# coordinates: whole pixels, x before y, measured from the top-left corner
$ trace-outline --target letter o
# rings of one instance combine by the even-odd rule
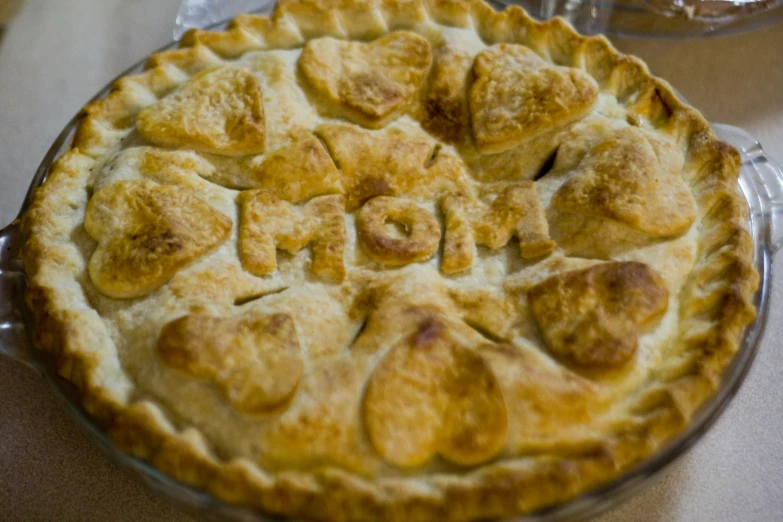
[[[367,202],[359,211],[357,217],[357,228],[358,240],[363,250],[373,261],[386,266],[400,266],[429,259],[437,252],[441,236],[440,225],[432,214],[409,200],[384,196],[378,196]],[[384,226],[389,222],[395,222],[405,227],[408,232],[407,237],[401,238],[390,237]]]

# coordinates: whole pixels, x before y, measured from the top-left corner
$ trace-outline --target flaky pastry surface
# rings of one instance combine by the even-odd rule
[[[280,515],[320,520],[471,520],[520,514],[569,499],[622,473],[687,426],[693,412],[711,395],[755,312],[750,301],[757,284],[745,203],[737,191],[739,155],[716,137],[700,113],[678,101],[668,84],[651,76],[641,61],[617,53],[603,37],[581,37],[560,19],[537,23],[515,6],[498,13],[479,0],[284,0],[270,17],[239,15],[224,32],[191,31],[178,49],[153,55],[144,74],[122,78],[108,96],[86,107],[71,149],[57,161],[23,219],[29,306],[37,318],[36,345],[58,356],[58,372],[79,387],[86,409],[101,422],[118,445],[169,474],[224,500]]]

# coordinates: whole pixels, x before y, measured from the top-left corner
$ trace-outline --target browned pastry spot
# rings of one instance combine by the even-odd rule
[[[87,207],[84,220],[85,229],[99,243],[90,260],[88,268],[92,282],[101,293],[116,298],[129,298],[142,296],[165,284],[175,273],[216,248],[229,237],[233,221],[202,200],[184,190],[150,181],[120,181],[102,188],[94,194]]]
[[[602,263],[583,270],[560,273],[551,277],[529,290],[528,297],[533,314],[547,344],[554,355],[568,363],[586,369],[610,369],[625,365],[637,351],[639,330],[648,327],[666,312],[668,305],[668,291],[661,276],[645,264],[636,262]]]
[[[443,42],[434,49],[434,59],[424,105],[425,115],[421,126],[440,138],[451,142],[460,143],[468,136],[469,122],[469,113],[466,90],[470,74],[470,70],[473,60],[468,53],[450,46],[447,42]]]
[[[375,196],[390,196],[413,195],[424,198],[434,196],[446,190],[467,189],[468,179],[464,167],[456,157],[441,152],[438,143],[424,135],[410,134],[399,128],[389,128],[379,132],[371,132],[349,125],[322,125],[315,131],[324,140],[341,172],[342,184],[347,199],[346,208],[350,212]]]
[[[445,240],[441,270],[448,274],[462,272],[472,267],[474,242],[496,250],[505,245],[514,234],[518,237],[520,246],[520,255],[526,259],[547,255],[553,251],[555,244],[549,237],[548,226],[533,181],[527,181],[507,187],[499,194],[488,208],[464,193],[450,193],[442,199],[441,206],[445,219]]]
[[[406,31],[395,31],[370,43],[343,41],[328,37],[311,40],[306,43],[299,60],[299,65],[305,77],[318,94],[332,105],[343,116],[357,123],[374,128],[381,127],[399,115],[406,107],[419,87],[429,67],[431,59],[430,45],[426,39],[414,33]]]
[[[346,240],[344,213],[344,199],[341,195],[320,196],[309,201],[298,212],[291,204],[264,190],[243,191],[239,197],[240,211],[239,250],[243,269],[260,276],[271,274],[276,268],[276,250],[280,249],[295,254],[307,245],[312,244],[311,270],[318,276],[331,281],[341,281],[345,275],[343,256]]]
[[[271,153],[266,154],[261,161],[250,161],[249,166],[249,185],[253,188],[260,188],[270,191],[282,199],[294,204],[306,201],[316,196],[343,193],[339,172],[324,146],[312,133],[304,132],[296,136],[292,142]]]
[[[303,364],[293,319],[289,315],[280,313],[262,317],[222,318],[205,315],[187,315],[165,325],[159,337],[157,348],[158,355],[168,366],[194,377],[207,380],[217,386],[237,411],[248,414],[258,414],[274,409],[289,400],[295,392],[303,373]]]
[[[499,44],[482,51],[475,59],[473,69],[474,81],[470,90],[470,103],[474,138],[479,151],[486,154],[503,152],[535,136],[563,126],[587,114],[597,99],[598,88],[594,80],[580,70],[569,68],[552,66],[536,55],[532,50],[518,44]]]
[[[398,198],[379,196],[366,203],[359,212],[356,220],[358,240],[365,253],[377,263],[390,266],[400,266],[414,262],[429,260],[437,251],[441,235],[439,223],[431,213],[411,201]],[[385,228],[388,223],[395,223],[403,226],[406,233],[405,237],[392,237]]]
[[[696,206],[689,188],[680,175],[683,163],[682,155],[676,145],[662,139],[651,138],[639,129],[629,127],[615,131],[607,138],[594,145],[554,195],[551,203],[553,208],[561,212],[617,221],[652,237],[668,237],[685,232],[695,220]]]
[[[178,91],[139,112],[136,119],[136,126],[144,138],[157,145],[189,148],[221,155],[234,156],[263,153],[266,145],[266,132],[262,92],[260,82],[247,70],[231,67],[220,67],[205,70],[197,74]]]
[[[429,317],[422,320],[413,334],[394,345],[375,369],[370,379],[363,405],[364,421],[371,443],[385,460],[397,466],[407,468],[420,466],[437,454],[459,465],[474,465],[490,459],[500,451],[506,438],[507,426],[506,404],[494,374],[479,355],[456,342],[450,336],[446,326],[435,317]]]

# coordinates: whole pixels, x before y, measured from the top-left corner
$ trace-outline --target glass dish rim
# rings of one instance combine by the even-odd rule
[[[750,207],[749,228],[754,241],[754,265],[760,274],[760,284],[753,300],[757,310],[756,320],[744,329],[740,345],[723,374],[717,390],[694,414],[685,430],[659,447],[649,456],[621,473],[610,481],[588,490],[564,502],[523,515],[504,519],[503,522],[551,522],[569,520],[587,520],[620,503],[651,483],[673,462],[692,448],[719,418],[739,389],[753,362],[765,329],[769,306],[772,259],[783,240],[775,235],[783,220],[783,171],[768,157],[755,139],[743,130],[732,126],[712,123],[712,127],[720,137],[740,150],[743,162],[740,177],[740,188]],[[219,515],[233,520],[269,522],[283,522],[289,519],[226,503],[201,490],[166,475],[146,461],[119,450],[110,439],[105,429],[84,411],[73,385],[58,376],[52,365],[52,356],[32,347],[29,335],[34,323],[30,314],[21,303],[17,312],[21,315],[26,347],[17,347],[19,354],[0,346],[0,355],[7,355],[25,364],[41,374],[70,416],[113,462],[184,511],[197,514],[202,517]],[[45,181],[51,164],[70,148],[70,142],[81,118],[78,113],[66,125],[50,147],[32,179],[19,212],[19,218],[30,205],[34,192]],[[18,257],[20,236],[17,219],[0,232],[0,244],[8,243],[11,254],[0,258],[0,276],[10,273],[25,278]],[[118,75],[89,101],[103,98],[119,78],[142,71],[147,58],[144,58]],[[175,48],[179,42],[171,41],[154,52]],[[226,22],[219,22],[206,29],[219,29],[226,26]],[[746,173],[750,169],[756,170],[756,176]],[[760,167],[768,170],[763,173],[758,172]]]

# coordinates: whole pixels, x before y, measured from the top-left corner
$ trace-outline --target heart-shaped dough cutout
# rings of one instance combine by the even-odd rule
[[[696,216],[696,205],[690,190],[680,174],[684,160],[681,152],[674,143],[650,137],[642,131],[632,126],[615,131],[609,138],[595,144],[553,196],[551,203],[553,208],[561,212],[614,220],[629,226],[651,237],[667,237],[683,233],[691,226]]]
[[[661,276],[645,264],[636,262],[616,262],[596,265],[587,269],[560,273],[545,280],[528,291],[529,304],[541,332],[551,352],[562,361],[580,368],[602,370],[617,368],[626,364],[637,351],[639,332],[661,317],[668,308],[668,290]]]
[[[506,439],[507,427],[507,413],[505,401],[497,381],[489,367],[479,355],[454,340],[443,323],[436,318],[430,317],[423,320],[412,335],[393,346],[375,369],[370,379],[363,405],[365,426],[372,444],[385,460],[398,467],[409,468],[422,465],[437,454],[458,465],[474,465],[488,460],[499,453]]]
[[[280,313],[262,317],[222,318],[203,315],[188,315],[171,322],[163,328],[157,345],[158,355],[169,366],[193,377],[207,380],[217,386],[237,411],[249,414],[258,414],[277,408],[289,400],[296,391],[303,373],[303,362],[293,319],[287,314]]]
[[[598,88],[594,80],[580,70],[570,68],[553,66],[544,61],[528,48],[518,44],[499,44],[482,51],[475,59],[473,69],[474,81],[470,90],[470,104],[474,137],[478,150],[485,154],[499,153],[519,145],[528,139],[563,127],[569,123],[586,115],[597,100]]]
[[[321,99],[325,99],[338,114],[360,124],[374,128],[381,127],[399,115],[405,108],[419,88],[429,68],[432,56],[429,42],[423,37],[409,31],[395,31],[370,43],[350,42],[327,37],[310,40],[305,46],[299,60],[299,65],[305,77]]]
[[[131,298],[145,295],[166,283],[175,273],[216,248],[229,237],[233,221],[201,199],[184,190],[150,181],[126,180],[108,185],[96,192],[88,203],[84,221],[85,230],[99,243],[89,262],[88,271],[94,285],[103,294],[116,298]]]
[[[407,196],[415,198],[431,198],[450,190],[468,190],[471,185],[469,176],[461,161],[454,155],[443,150],[440,144],[423,133],[416,133],[393,126],[377,132],[369,132],[354,126],[326,124],[317,128],[316,133],[326,144],[335,162],[339,166],[342,187],[346,197],[346,210],[352,211],[376,196]]]
[[[263,153],[266,146],[266,133],[261,84],[249,71],[232,67],[220,67],[205,70],[192,77],[182,88],[140,111],[136,120],[137,128],[144,138],[154,144],[176,148],[190,148],[200,151],[228,156],[236,156]]]
[[[261,157],[254,158],[248,162],[247,169],[243,169],[248,178],[244,186],[263,189],[273,193],[282,199],[291,203],[301,203],[318,196],[329,194],[341,194],[343,190],[339,172],[328,152],[319,139],[311,133],[304,132],[295,136],[291,142],[276,150]]]

